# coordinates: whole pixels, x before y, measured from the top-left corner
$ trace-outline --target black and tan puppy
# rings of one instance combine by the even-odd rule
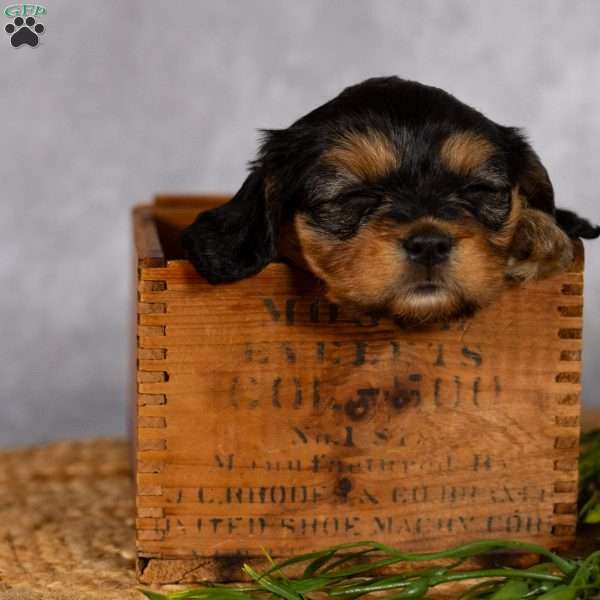
[[[284,130],[266,131],[260,151],[243,186],[228,204],[201,214],[184,233],[183,244],[189,258],[207,280],[214,283],[232,281],[255,274],[278,256],[286,257],[324,280],[329,298],[358,312],[386,314],[403,321],[420,323],[460,316],[491,303],[510,282],[546,277],[567,267],[573,256],[569,237],[598,238],[600,229],[569,211],[555,209],[551,182],[542,163],[519,130],[497,124],[440,89],[393,77],[371,79],[351,87]]]

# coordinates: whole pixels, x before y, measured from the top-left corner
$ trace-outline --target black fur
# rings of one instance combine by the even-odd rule
[[[248,177],[236,195],[226,204],[202,213],[191,226],[185,230],[182,239],[182,244],[187,256],[197,270],[211,283],[234,281],[255,274],[276,257],[275,237],[279,226],[279,205],[267,203],[264,187],[264,176],[258,167]]]
[[[511,127],[501,127],[504,139],[504,148],[511,184],[519,186],[519,191],[527,198],[528,206],[554,215],[555,208],[553,187],[547,171],[538,156],[528,142],[524,134],[520,129]]]
[[[571,211],[563,209],[556,209],[556,219],[559,226],[566,232],[569,237],[574,238],[594,239],[600,237],[600,226],[593,226],[588,220],[581,217]]]
[[[466,210],[492,231],[500,229],[505,222],[511,207],[511,189],[518,185],[529,206],[556,216],[557,222],[571,237],[599,237],[600,229],[569,211],[555,210],[552,185],[545,168],[520,130],[499,125],[440,89],[393,77],[371,79],[346,89],[340,95],[301,118],[285,130],[265,131],[257,159],[251,165],[251,173],[241,189],[228,204],[201,214],[185,232],[182,243],[187,255],[201,274],[211,283],[232,281],[255,274],[276,257],[281,224],[299,212],[326,235],[341,239],[352,237],[374,212],[402,222],[430,214],[447,220],[460,219]],[[381,131],[398,150],[402,158],[399,169],[375,182],[346,181],[329,165],[324,164],[321,158],[343,132]],[[448,135],[460,131],[474,132],[488,139],[497,150],[486,172],[476,177],[462,177],[447,171],[441,163],[437,152]]]

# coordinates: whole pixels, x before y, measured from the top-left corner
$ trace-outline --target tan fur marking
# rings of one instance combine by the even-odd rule
[[[465,176],[484,164],[495,153],[495,147],[491,142],[481,135],[473,132],[465,131],[451,134],[443,143],[441,148],[440,155],[443,164],[451,171],[459,175]]]
[[[525,198],[520,193],[517,185],[511,192],[511,210],[502,228],[498,232],[490,234],[490,242],[494,245],[505,249],[509,247],[513,240],[516,229],[522,212],[527,205]]]
[[[353,238],[344,241],[328,237],[310,226],[302,216],[297,215],[295,219],[295,227],[304,258],[312,271],[328,285],[328,296],[331,300],[345,304],[359,305],[364,308],[382,306],[393,293],[397,280],[402,274],[402,264],[398,259],[397,242],[399,232],[382,227],[380,223],[372,222],[360,230]],[[373,269],[373,264],[377,264],[377,269]]]
[[[374,218],[349,240],[337,240],[315,229],[301,216],[297,214],[294,224],[302,254],[311,271],[325,282],[329,299],[355,311],[376,310],[395,317],[421,323],[450,317],[458,312],[466,301],[479,307],[489,304],[505,286],[506,253],[494,247],[489,241],[486,230],[474,220],[458,223],[450,223],[432,218],[424,218],[409,224],[399,224],[380,218]],[[424,295],[415,290],[415,285],[424,283],[425,274],[422,268],[410,263],[402,249],[401,241],[410,235],[432,227],[443,230],[453,238],[455,245],[447,265],[435,270],[434,279],[442,288],[433,295]]]
[[[324,161],[347,171],[354,176],[364,181],[373,181],[390,173],[400,166],[400,158],[397,150],[392,143],[383,133],[371,129],[367,133],[349,131],[342,134],[331,149],[325,152],[323,157]]]

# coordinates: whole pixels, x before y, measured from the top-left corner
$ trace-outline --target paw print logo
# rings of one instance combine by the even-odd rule
[[[26,20],[19,16],[14,19],[13,23],[6,24],[5,30],[7,34],[11,35],[10,41],[13,47],[18,47],[24,44],[34,47],[38,45],[39,39],[38,34],[42,34],[45,29],[44,25],[40,23],[37,23],[33,17],[27,17]]]

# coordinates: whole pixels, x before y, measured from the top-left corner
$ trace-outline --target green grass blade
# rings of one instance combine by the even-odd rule
[[[138,590],[149,600],[168,600],[167,596],[148,590]]]
[[[312,577],[315,573],[335,556],[336,552],[335,550],[330,550],[322,553],[322,556],[316,558],[310,562],[304,570],[303,577]]]
[[[264,574],[262,575],[257,572],[250,565],[246,564],[243,567],[243,571],[258,583],[262,587],[270,592],[287,600],[303,600],[303,598],[297,593],[288,587],[283,585],[280,581],[270,577]]]
[[[299,594],[303,594],[321,590],[330,585],[331,581],[329,577],[316,577],[294,580],[290,580],[289,585],[290,589]]]
[[[422,579],[416,581],[409,585],[406,589],[401,592],[388,596],[386,600],[400,600],[422,598],[427,592],[429,588],[429,581],[426,579]]]
[[[346,562],[353,560],[358,559],[364,556],[369,553],[371,553],[376,549],[372,548],[368,548],[361,551],[350,553],[343,554],[341,557],[336,560],[331,562],[326,568],[322,569],[322,574],[327,573],[332,570],[336,567]]]

